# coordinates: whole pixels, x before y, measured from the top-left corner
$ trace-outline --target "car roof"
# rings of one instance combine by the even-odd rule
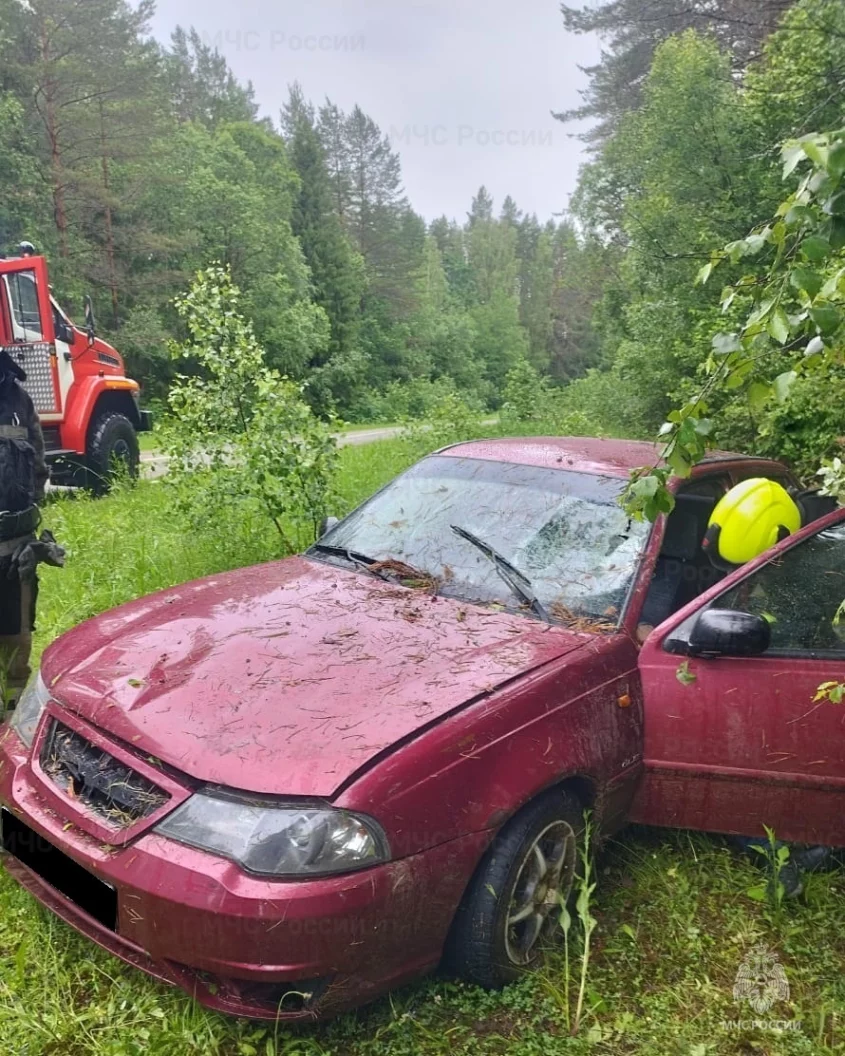
[[[662,465],[661,445],[652,442],[582,437],[547,437],[487,439],[459,443],[439,451],[442,455],[490,460],[627,478],[632,470],[649,465]],[[726,462],[753,462],[782,468],[778,462],[734,453],[716,451],[709,453],[696,468],[697,473],[706,472],[707,468]]]

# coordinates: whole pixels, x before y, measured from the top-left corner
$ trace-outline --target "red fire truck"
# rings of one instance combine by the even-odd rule
[[[51,296],[46,259],[36,254],[0,259],[0,344],[21,366],[28,376],[24,385],[32,398],[42,424],[53,483],[87,487],[98,494],[106,491],[117,462],[123,464],[131,475],[137,474],[139,459],[138,433],[152,428],[151,414],[141,409],[139,383],[126,377],[123,360],[115,349],[95,335],[91,300],[86,297],[84,329],[76,326]]]

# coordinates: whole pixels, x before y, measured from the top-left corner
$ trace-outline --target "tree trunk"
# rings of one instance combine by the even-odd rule
[[[108,283],[111,295],[113,318],[113,326],[116,330],[119,324],[118,311],[118,287],[115,266],[115,254],[110,184],[110,174],[106,144],[104,110],[102,99],[99,103],[101,161],[104,195],[104,209],[106,233],[106,250],[108,273]]]
[[[45,72],[44,88],[46,129],[50,148],[52,193],[54,218],[58,234],[59,254],[63,259],[68,256],[67,231],[68,226],[65,199],[65,190],[58,124],[56,110],[56,83],[49,71],[52,59],[50,53],[46,27],[42,23],[40,37],[41,58]]]

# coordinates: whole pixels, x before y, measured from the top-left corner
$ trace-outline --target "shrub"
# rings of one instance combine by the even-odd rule
[[[481,415],[457,394],[453,392],[444,397],[434,406],[427,419],[408,423],[401,437],[414,457],[421,457],[429,452],[460,441],[477,438],[491,431],[485,426]]]
[[[503,423],[538,421],[549,417],[551,397],[547,379],[543,378],[532,364],[526,360],[522,360],[508,372],[505,381],[500,418]]]
[[[171,417],[161,439],[170,459],[169,485],[175,490],[180,505],[199,528],[215,519],[243,516],[245,507],[259,508],[277,530],[284,546],[290,553],[312,538],[327,507],[338,452],[328,424],[317,420],[304,400],[301,387],[265,365],[265,354],[239,310],[240,293],[225,268],[213,266],[199,273],[189,293],[175,303],[190,336],[186,344],[170,346],[176,361],[192,360],[199,372],[193,375],[178,374],[169,395]]]

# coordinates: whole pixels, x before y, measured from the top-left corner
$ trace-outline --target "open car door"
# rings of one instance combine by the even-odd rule
[[[0,259],[0,344],[25,371],[27,378],[24,386],[31,396],[38,414],[55,414],[60,413],[57,356],[46,264],[43,257]]]
[[[655,629],[644,644],[639,659],[644,701],[644,776],[632,812],[633,822],[761,837],[768,825],[781,840],[845,846],[845,701],[835,687],[845,682],[845,512],[839,510],[778,545],[758,560],[738,570]]]

